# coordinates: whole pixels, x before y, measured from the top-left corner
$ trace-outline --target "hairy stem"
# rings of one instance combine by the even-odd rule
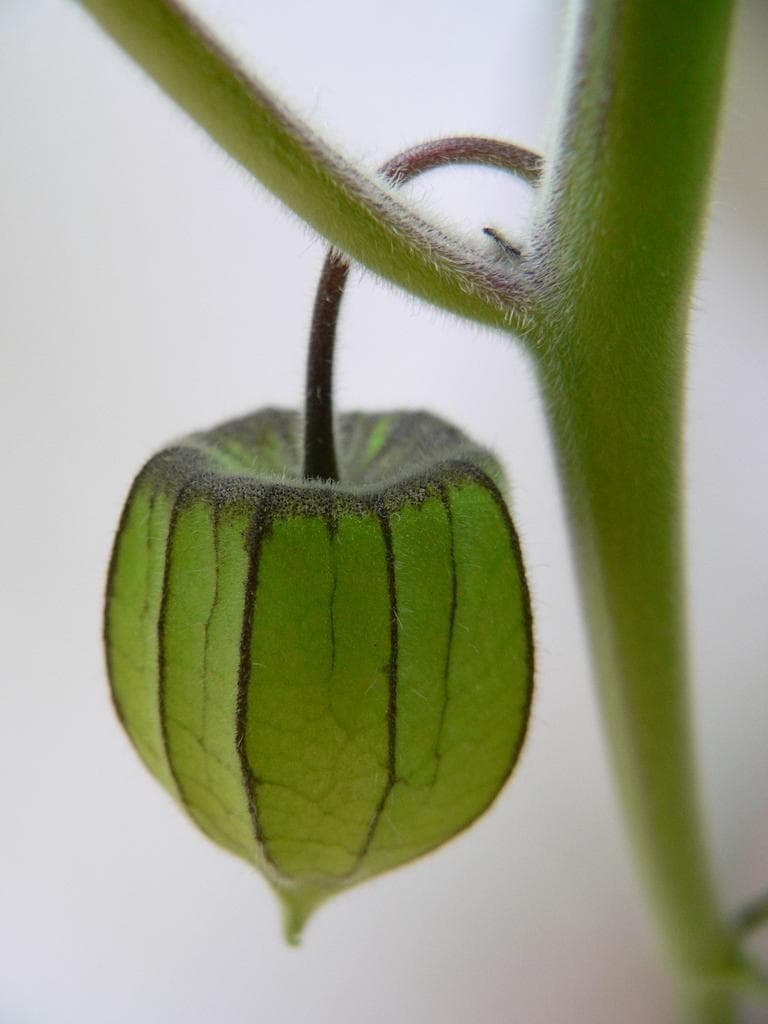
[[[339,311],[350,264],[339,252],[331,248],[324,263],[314,305],[308,354],[305,397],[304,452],[304,477],[338,480],[338,470],[333,431],[333,373],[335,341]],[[543,162],[539,155],[514,144],[490,138],[463,136],[433,140],[401,152],[382,166],[379,173],[398,186],[427,171],[452,165],[469,164],[490,166],[519,175],[531,184],[538,181]],[[485,229],[496,238],[495,232]]]
[[[556,151],[545,172],[532,251],[546,284],[543,315],[545,343],[539,365],[560,464],[594,654],[607,741],[629,831],[668,950],[680,975],[692,1021],[725,1024],[735,1018],[727,980],[741,968],[736,942],[716,900],[703,836],[689,723],[684,601],[681,467],[684,369],[687,315],[705,211],[732,1],[586,0],[572,11],[573,41]]]
[[[336,332],[341,301],[350,265],[336,250],[331,249],[326,257],[321,274],[314,305],[308,352],[305,397],[304,438],[304,459],[303,476],[307,479],[316,478],[335,481],[339,479],[338,464],[335,447],[333,415],[333,376]]]
[[[533,286],[523,267],[502,264],[429,222],[395,195],[394,191],[362,173],[311,131],[309,127],[283,106],[255,76],[246,73],[177,0],[79,0],[85,8],[114,39],[210,136],[279,198],[342,251],[413,294],[457,314],[494,326],[514,329],[521,337],[535,334],[528,306]]]

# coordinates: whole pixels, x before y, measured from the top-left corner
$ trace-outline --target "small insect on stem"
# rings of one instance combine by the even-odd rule
[[[333,371],[336,325],[350,263],[336,249],[330,249],[323,266],[314,304],[308,353],[305,395],[303,478],[336,481],[340,479],[333,430]],[[538,154],[513,144],[490,138],[468,136],[438,139],[403,151],[380,167],[380,173],[393,185],[400,186],[422,173],[441,167],[461,164],[489,166],[513,173],[533,184],[540,178],[543,162]],[[483,229],[509,256],[520,257],[520,251],[491,228]]]

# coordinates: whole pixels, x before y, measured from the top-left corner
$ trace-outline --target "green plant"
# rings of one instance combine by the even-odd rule
[[[85,5],[162,86],[238,160],[339,248],[410,291],[451,311],[515,334],[535,360],[558,454],[590,628],[606,729],[627,824],[692,1021],[734,1021],[738,990],[763,984],[741,951],[739,925],[729,920],[715,897],[694,784],[688,714],[680,523],[681,416],[685,334],[693,273],[705,211],[731,10],[728,0],[670,5],[654,0],[594,0],[573,6],[568,74],[564,76],[557,143],[546,161],[530,238],[501,264],[447,238],[399,202],[395,193],[349,167],[233,64],[174,3],[151,0],[85,0]],[[739,916],[743,928],[765,917],[764,902]]]

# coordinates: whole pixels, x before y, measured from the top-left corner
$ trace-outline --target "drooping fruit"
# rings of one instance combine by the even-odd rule
[[[493,457],[441,420],[425,413],[347,414],[338,420],[340,484],[300,478],[301,421],[295,413],[269,409],[188,438],[152,457],[133,484],[116,537],[107,590],[105,633],[110,681],[117,713],[145,764],[209,837],[261,869],[284,902],[287,934],[295,940],[310,910],[337,891],[426,853],[463,829],[489,806],[515,765],[526,730],[532,686],[533,654],[529,600],[518,540],[499,489],[500,471]]]

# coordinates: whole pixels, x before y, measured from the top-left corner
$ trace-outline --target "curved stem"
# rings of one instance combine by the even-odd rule
[[[385,163],[380,169],[380,173],[396,185],[401,185],[422,173],[439,167],[471,164],[495,167],[501,170],[513,173],[532,184],[539,180],[543,167],[543,159],[541,155],[518,145],[488,137],[476,136],[458,136],[431,140],[403,151]]]
[[[345,253],[409,292],[451,312],[499,328],[510,329],[535,344],[535,324],[528,309],[535,286],[524,265],[498,262],[437,226],[399,199],[393,191],[360,171],[275,98],[263,83],[243,69],[178,0],[80,0],[81,4],[134,60],[228,153],[296,213]]]
[[[305,399],[304,440],[304,463],[303,474],[306,479],[317,478],[334,481],[339,479],[333,428],[333,369],[336,331],[339,310],[350,264],[335,250],[331,248],[325,260],[315,300],[308,352]]]
[[[342,254],[332,248],[326,257],[316,295],[310,334],[305,395],[304,451],[304,477],[338,480],[338,470],[333,431],[333,371],[335,340],[338,315],[350,264]],[[530,183],[537,182],[543,163],[541,156],[514,144],[490,138],[470,136],[462,136],[433,140],[403,151],[382,165],[379,173],[395,185],[401,185],[423,173],[440,167],[471,164],[489,166],[517,174]],[[498,236],[490,228],[485,231],[498,240]]]

